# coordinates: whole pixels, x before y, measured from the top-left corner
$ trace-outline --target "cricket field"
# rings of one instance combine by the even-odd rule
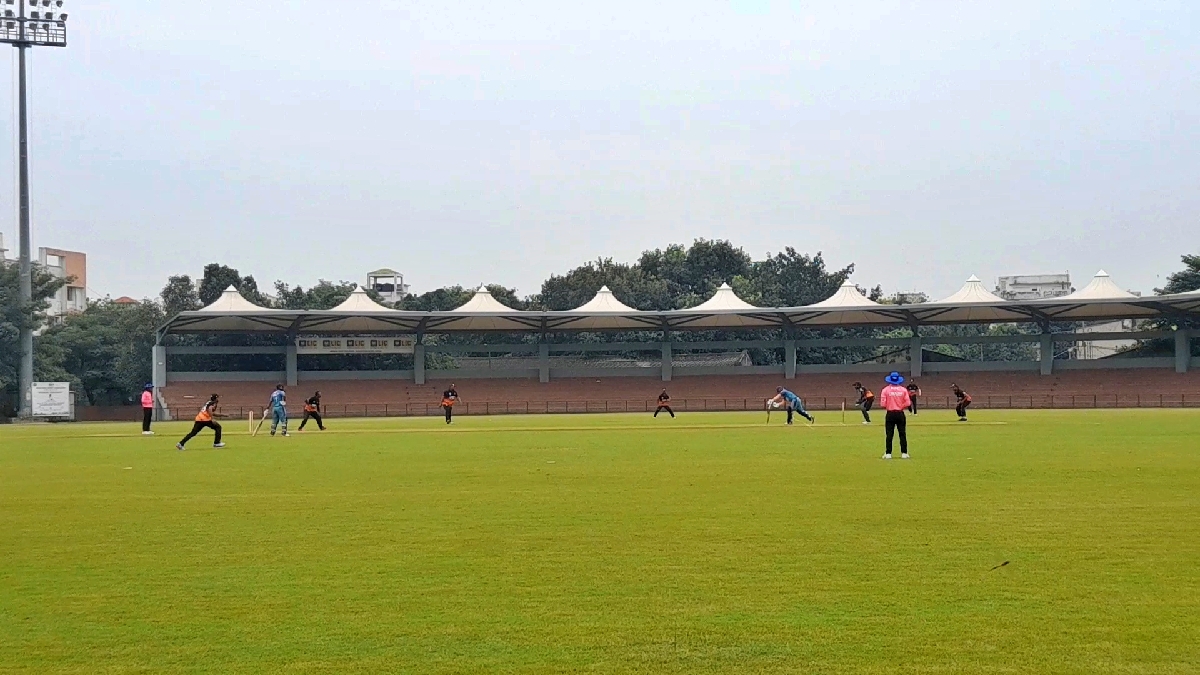
[[[225,420],[227,448],[214,450],[207,430],[180,453],[173,447],[191,423],[160,424],[145,438],[130,424],[0,426],[0,673],[1155,673],[1200,673],[1200,410],[976,411],[961,425],[948,410],[924,412],[909,423],[912,460],[883,461],[882,413],[869,428],[855,414],[817,413],[817,425],[783,426],[783,414],[724,414],[461,417],[448,427],[441,419],[328,420],[329,431],[251,438],[245,420]]]

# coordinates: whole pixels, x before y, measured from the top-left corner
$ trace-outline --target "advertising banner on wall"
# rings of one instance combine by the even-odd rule
[[[65,382],[33,382],[32,387],[32,414],[36,417],[70,418],[72,414],[71,403],[70,384]]]
[[[415,336],[392,336],[384,337],[362,336],[299,336],[296,341],[297,354],[304,355],[390,354],[412,354],[414,350]]]

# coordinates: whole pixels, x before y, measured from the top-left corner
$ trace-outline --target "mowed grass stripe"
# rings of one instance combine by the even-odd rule
[[[791,433],[715,414],[685,429],[620,416],[573,418],[569,429],[554,428],[555,420],[465,418],[455,423],[475,433],[394,434],[431,420],[345,421],[346,433],[308,433],[291,439],[239,438],[231,449],[178,452],[161,448],[184,425],[167,425],[156,438],[72,438],[68,427],[0,430],[0,632],[0,672],[1066,672],[1193,672],[1197,671],[1200,472],[1195,468],[1194,411],[1014,412],[980,411],[977,417],[1000,425],[913,423],[913,461],[881,462],[882,425],[837,427],[838,433]]]

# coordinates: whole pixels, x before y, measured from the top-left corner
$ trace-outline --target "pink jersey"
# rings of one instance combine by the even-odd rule
[[[144,391],[141,397],[141,404],[143,408],[154,408],[154,398],[153,394],[149,391]]]
[[[903,411],[910,407],[911,403],[911,398],[907,389],[899,385],[888,385],[881,390],[880,397],[883,406],[888,412],[899,411]]]

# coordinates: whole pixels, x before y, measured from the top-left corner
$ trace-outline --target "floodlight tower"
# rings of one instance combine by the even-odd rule
[[[0,0],[3,14],[0,18],[0,42],[10,43],[18,50],[19,200],[19,254],[20,298],[23,307],[27,309],[32,303],[32,277],[28,165],[28,141],[26,75],[26,49],[35,46],[66,47],[66,15],[63,9],[63,0]],[[26,419],[32,415],[31,401],[33,374],[33,325],[23,325],[20,332],[21,360],[19,375],[19,416]]]

